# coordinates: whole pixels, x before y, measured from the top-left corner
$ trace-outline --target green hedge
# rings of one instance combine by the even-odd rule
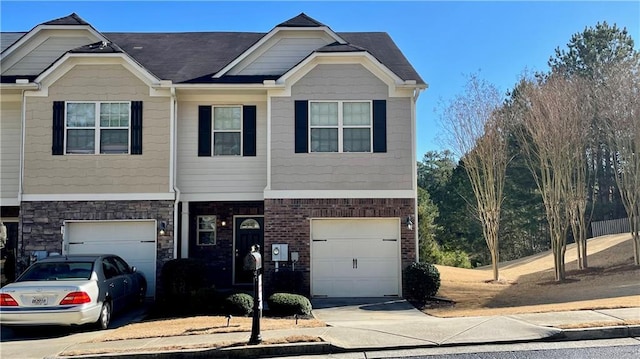
[[[269,308],[269,312],[271,315],[278,316],[303,315],[307,316],[311,315],[312,306],[309,299],[301,295],[286,293],[275,293],[266,300]]]
[[[254,299],[251,295],[244,293],[237,293],[229,296],[225,299],[225,308],[228,314],[244,316],[250,316],[253,312],[253,305]]]
[[[416,301],[420,304],[424,304],[427,300],[435,295],[439,289],[440,285],[440,274],[438,270],[434,265],[427,263],[413,263],[405,268],[403,275],[404,285],[408,299]]]

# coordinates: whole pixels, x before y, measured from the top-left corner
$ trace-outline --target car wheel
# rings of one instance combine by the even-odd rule
[[[99,317],[95,324],[96,328],[102,330],[107,329],[110,322],[112,311],[111,303],[105,301],[102,306]]]

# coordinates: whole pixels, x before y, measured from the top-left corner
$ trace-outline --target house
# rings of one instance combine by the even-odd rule
[[[32,260],[55,253],[113,252],[133,263],[149,280],[149,294],[154,296],[163,264],[174,258],[197,258],[207,263],[207,275],[217,287],[241,287],[251,282],[242,262],[252,245],[258,244],[263,255],[266,291],[275,290],[283,279],[277,273],[296,273],[300,279],[300,291],[310,296],[402,296],[401,269],[417,259],[416,201],[416,100],[426,84],[385,32],[337,32],[303,13],[277,25],[267,33],[218,32],[194,33],[101,33],[76,14],[39,24],[26,33],[1,33],[1,182],[2,220],[10,234],[6,250],[16,257],[18,274]]]

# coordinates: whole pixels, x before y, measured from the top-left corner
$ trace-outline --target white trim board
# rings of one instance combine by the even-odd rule
[[[150,200],[175,200],[175,193],[104,193],[102,194],[24,194],[22,200],[26,202],[41,201],[100,201],[104,200],[115,201]]]
[[[415,191],[411,189],[406,190],[265,190],[264,195],[264,199],[291,199],[295,198],[316,199],[330,199],[353,198],[377,198],[381,199],[390,198],[406,198],[411,199],[415,198]]]

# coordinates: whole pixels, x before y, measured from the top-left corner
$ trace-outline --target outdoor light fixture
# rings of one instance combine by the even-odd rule
[[[414,225],[411,214],[409,217],[408,215],[405,222],[407,226],[408,231],[409,230],[413,230],[413,223]]]
[[[221,226],[225,227],[226,225],[226,221],[224,220],[221,221]]]
[[[164,236],[166,232],[166,227],[167,225],[165,221],[162,221],[160,224],[159,231],[159,235]]]

